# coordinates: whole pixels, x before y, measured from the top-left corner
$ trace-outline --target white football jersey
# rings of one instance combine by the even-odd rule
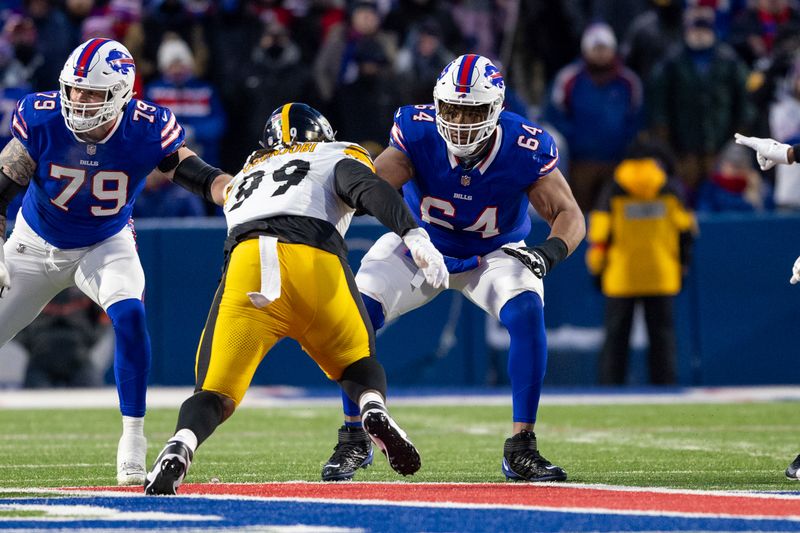
[[[229,233],[237,226],[246,222],[281,215],[293,215],[311,217],[327,221],[335,227],[343,237],[348,228],[354,212],[336,193],[334,171],[336,164],[344,158],[353,158],[365,164],[374,172],[375,168],[366,150],[357,144],[338,142],[305,142],[271,152],[251,155],[247,163],[226,188],[224,209]]]

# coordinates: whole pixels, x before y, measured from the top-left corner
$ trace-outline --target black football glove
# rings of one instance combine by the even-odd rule
[[[506,245],[501,248],[505,253],[521,261],[528,269],[532,271],[537,278],[542,279],[547,273],[547,262],[542,254],[541,250],[537,247],[514,247]]]

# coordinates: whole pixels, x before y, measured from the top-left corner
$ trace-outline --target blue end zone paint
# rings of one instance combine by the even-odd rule
[[[440,532],[479,532],[515,530],[559,531],[600,532],[625,531],[799,531],[800,525],[797,521],[640,516],[529,510],[444,508],[316,503],[291,501],[268,501],[182,497],[70,497],[56,498],[2,499],[0,505],[86,505],[99,506],[124,512],[155,512],[215,516],[221,516],[222,520],[197,521],[101,520],[82,519],[67,521],[0,520],[0,528],[71,529],[81,528],[171,530],[183,528],[216,530],[250,526],[290,526],[297,525],[359,528],[368,531],[391,533],[417,531]]]

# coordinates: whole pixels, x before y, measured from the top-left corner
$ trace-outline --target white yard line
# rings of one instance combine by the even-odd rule
[[[687,388],[677,392],[651,393],[600,393],[589,389],[584,393],[554,394],[548,394],[546,388],[542,396],[542,405],[670,404],[689,403],[738,403],[784,401],[800,401],[800,386],[764,386],[760,387],[715,387]],[[111,387],[92,389],[24,390],[0,390],[0,409],[55,408],[110,408],[119,406],[116,389]],[[255,387],[248,391],[242,407],[289,407],[340,406],[340,401],[332,388],[332,395],[325,397],[308,397],[302,388],[283,387]],[[510,405],[510,393],[503,391],[493,394],[458,395],[444,392],[440,394],[413,396],[398,395],[389,397],[392,405],[458,406],[469,405]],[[163,407],[176,408],[193,393],[192,387],[151,387],[148,391],[148,407],[154,408]]]

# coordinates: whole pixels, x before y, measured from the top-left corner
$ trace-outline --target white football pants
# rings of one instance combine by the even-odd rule
[[[400,237],[393,233],[387,233],[380,237],[363,258],[356,279],[359,291],[381,303],[387,322],[423,305],[435,298],[443,289],[435,289],[427,284],[411,258],[406,255],[407,249]],[[526,291],[536,292],[544,302],[543,282],[518,260],[498,249],[482,257],[478,267],[469,271],[450,275],[449,287],[460,292],[472,302],[497,319],[502,308],[509,300]],[[515,246],[524,246],[524,242],[518,242]]]
[[[145,285],[144,274],[137,252],[132,229],[128,226],[115,235],[92,246],[72,249],[59,249],[50,244],[33,231],[25,221],[20,210],[13,232],[4,246],[6,264],[10,272],[10,288],[0,299],[0,346],[4,345],[33,320],[53,297],[66,288],[74,285],[106,311],[114,303],[131,298],[142,299]]]

